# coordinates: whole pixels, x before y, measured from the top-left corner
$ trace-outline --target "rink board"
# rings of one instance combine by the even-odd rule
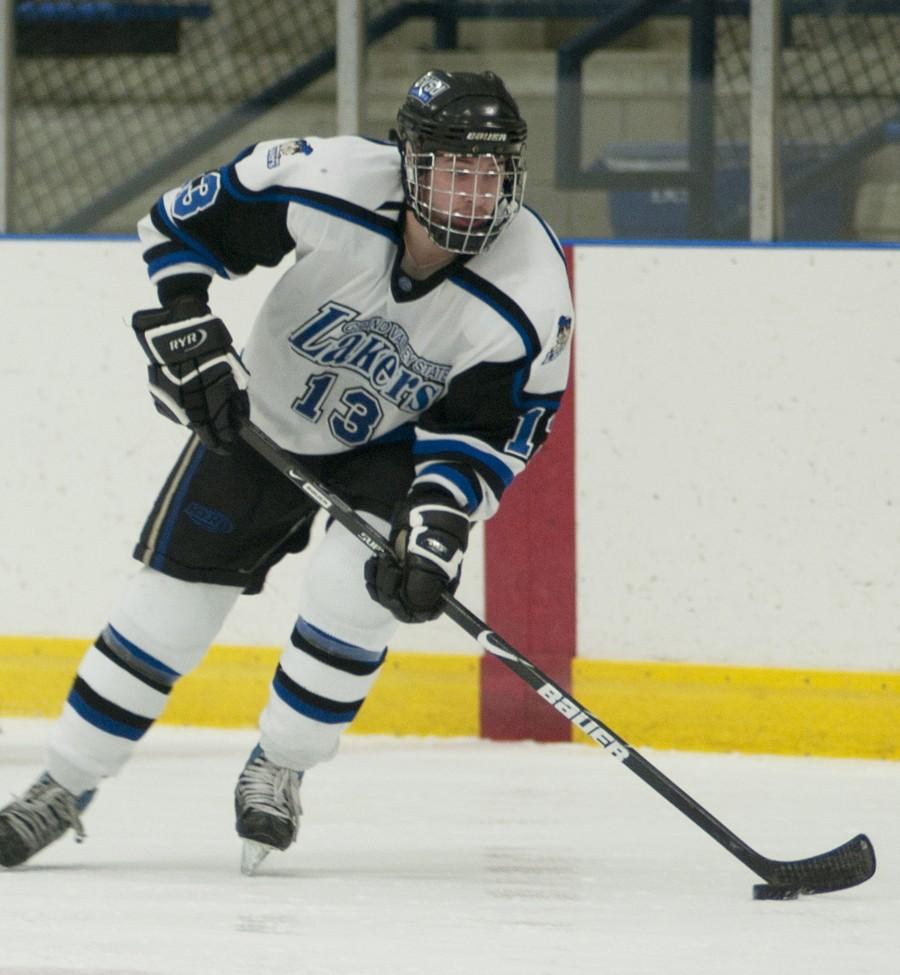
[[[572,667],[572,690],[576,698],[631,744],[662,749],[900,759],[896,728],[900,726],[900,674],[824,671],[577,659]],[[374,689],[350,730],[357,734],[464,737],[480,735],[480,662],[478,656],[411,653],[390,653]],[[279,649],[215,645],[197,671],[180,681],[161,720],[165,723],[217,727],[252,727],[264,705]],[[29,637],[0,638],[0,714],[24,717],[52,717],[58,714],[87,641]],[[584,740],[577,731],[572,740]]]
[[[477,656],[393,652],[384,665],[379,679],[354,723],[354,732],[403,735],[472,736],[478,733],[479,685]],[[220,727],[253,727],[267,699],[268,690],[280,653],[280,648],[213,645],[199,669],[178,681],[161,721],[173,724]],[[0,714],[23,717],[52,717],[59,713],[81,657],[90,641],[25,636],[0,638]]]
[[[898,374],[900,343],[894,319],[900,288],[900,250],[577,245],[574,260],[578,332],[573,456],[563,465],[553,453],[567,441],[563,410],[553,439],[506,501],[487,533],[474,532],[459,599],[556,678],[628,741],[668,748],[899,757],[894,731],[900,724],[896,665],[900,627],[900,564],[894,556],[900,479]],[[134,566],[127,555],[158,483],[183,441],[183,431],[160,421],[141,392],[145,374],[126,321],[130,311],[151,301],[135,241],[0,240],[10,344],[0,397],[11,422],[4,427],[3,509],[8,512],[0,568],[4,582],[0,634],[46,634],[40,637],[0,636],[0,715],[57,713],[81,652],[105,621],[115,593]],[[426,627],[401,627],[389,662],[353,730],[418,735],[505,737],[485,720],[504,711],[519,712],[504,729],[539,739],[547,716],[568,732],[556,713],[495,661],[475,658],[473,643],[443,618]],[[177,687],[164,720],[189,724],[252,725],[264,700],[280,641],[293,624],[298,563],[276,567],[263,595],[240,603],[203,667]],[[216,303],[230,324],[247,322],[278,269],[266,269],[217,291]],[[72,303],[87,281],[91,300]],[[105,450],[85,449],[85,431]],[[103,382],[73,382],[72,376],[98,376]],[[45,355],[49,342],[66,354]],[[70,343],[75,332],[95,340]]]

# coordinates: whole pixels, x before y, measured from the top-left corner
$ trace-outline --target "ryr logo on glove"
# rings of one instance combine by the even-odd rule
[[[179,336],[171,337],[169,341],[169,350],[176,353],[188,349],[194,350],[200,347],[208,338],[207,332],[203,329],[192,329],[191,331]]]
[[[221,453],[227,453],[235,443],[243,419],[249,415],[249,400],[246,391],[249,375],[233,346],[230,334],[222,321],[214,315],[198,296],[188,295],[180,298],[167,307],[140,311],[133,316],[132,325],[150,361],[148,372],[150,391],[158,411],[172,420],[190,428],[208,448]]]

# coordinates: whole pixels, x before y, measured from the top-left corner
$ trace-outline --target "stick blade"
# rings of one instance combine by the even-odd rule
[[[755,884],[752,889],[753,900],[796,900],[799,896],[799,891],[795,888],[773,886],[768,884]]]
[[[767,861],[763,869],[758,872],[770,886],[782,888],[793,888],[806,895],[836,891],[859,885],[872,877],[876,868],[875,852],[871,842],[865,834],[859,834],[848,842],[828,852],[806,859],[794,861]]]

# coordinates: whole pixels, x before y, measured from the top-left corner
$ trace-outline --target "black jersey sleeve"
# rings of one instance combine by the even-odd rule
[[[137,227],[145,250],[143,256],[151,282],[156,285],[163,305],[187,291],[204,295],[214,275],[230,278],[245,274],[258,266],[275,266],[295,246],[287,225],[287,202],[253,198],[236,191],[235,166],[257,151],[252,145],[226,166],[200,174],[186,184],[163,195]]]
[[[416,484],[432,483],[450,491],[474,518],[488,518],[496,511],[502,494],[546,440],[553,417],[560,405],[563,390],[537,395],[527,392],[535,364],[524,358],[513,362],[499,363],[485,362],[466,370],[451,381],[447,393],[418,419],[414,449],[416,465]]]

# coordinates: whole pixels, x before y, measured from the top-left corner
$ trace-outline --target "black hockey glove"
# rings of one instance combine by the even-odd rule
[[[132,325],[143,348],[151,363],[148,368],[150,391],[157,410],[169,418],[192,429],[205,445],[217,453],[227,453],[236,439],[241,420],[249,415],[249,400],[246,392],[248,373],[233,347],[230,334],[221,320],[213,315],[200,299],[185,295],[166,308],[137,311],[133,316]]]
[[[467,515],[458,508],[446,491],[434,491],[412,493],[393,519],[390,541],[395,556],[377,556],[368,560],[365,566],[366,587],[371,597],[391,611],[396,618],[405,623],[421,623],[437,618],[442,610],[442,596],[444,592],[454,593],[459,583],[462,560],[467,546],[470,523]]]

